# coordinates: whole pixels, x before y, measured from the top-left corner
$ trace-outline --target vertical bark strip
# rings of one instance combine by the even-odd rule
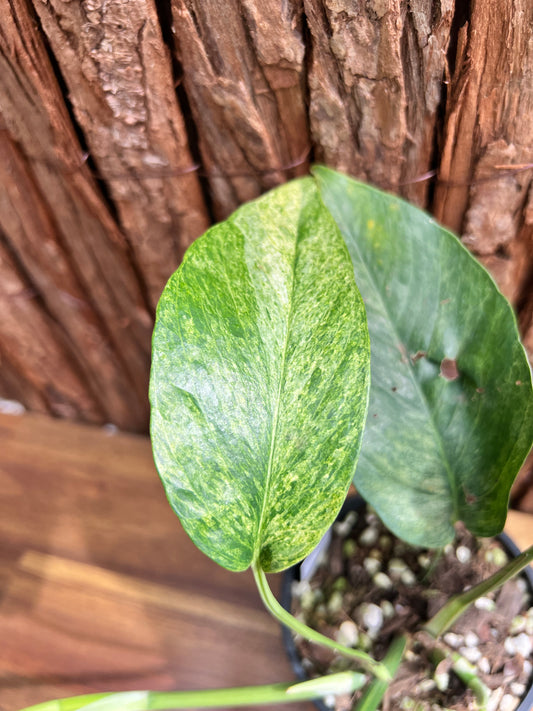
[[[88,0],[66,3],[61,0],[35,0],[34,5],[67,85],[75,114],[100,175],[105,180],[124,229],[147,285],[151,307],[155,306],[166,281],[181,259],[187,246],[208,227],[208,223],[203,198],[188,146],[186,132],[174,89],[169,54],[164,44],[155,7],[151,0],[121,1]]]
[[[57,326],[43,311],[31,288],[20,275],[11,256],[0,240],[0,311],[2,315],[0,322],[0,367],[2,374],[2,396],[20,399],[33,410],[71,418],[78,417],[90,422],[101,422],[105,413],[99,409],[86,385],[73,368],[68,354],[62,346]]]
[[[529,200],[533,171],[519,169],[532,161],[533,131],[533,4],[528,0],[515,0],[503,3],[498,0],[473,0],[470,21],[460,29],[454,76],[451,80],[446,112],[444,139],[434,209],[437,218],[462,235],[464,242],[489,268],[508,297],[516,304],[532,264],[531,253],[532,220]]]
[[[215,213],[220,220],[240,204],[287,179],[306,172],[306,159],[309,146],[305,101],[303,67],[305,46],[302,38],[300,11],[297,3],[288,2],[281,4],[275,0],[228,0],[222,7],[217,0],[172,0],[175,36],[178,56],[184,71],[184,84],[194,116],[199,138],[199,147],[208,177]],[[287,168],[293,164],[299,164],[293,169]]]
[[[405,3],[400,0],[374,0],[370,2],[341,0],[303,0],[311,37],[312,59],[309,76],[311,130],[319,160],[390,190],[399,191],[421,204],[425,201],[426,184],[415,185],[410,182],[431,167],[437,109],[440,101],[454,5],[453,0],[441,0],[432,4],[421,0]]]
[[[147,422],[146,382],[149,359],[150,318],[144,307],[142,294],[130,264],[125,241],[108,213],[89,172],[80,162],[82,152],[73,130],[63,97],[49,62],[42,40],[23,0],[0,0],[2,31],[0,35],[0,83],[3,157],[0,184],[3,208],[0,212],[0,227],[50,315],[59,324],[69,344],[69,357],[78,363],[87,380],[86,384],[94,400],[93,410],[100,409],[103,418],[114,422],[127,429],[143,429]],[[19,331],[27,331],[27,338],[31,338],[31,326],[23,321],[4,322],[2,340],[4,349],[21,338]],[[60,368],[55,358],[48,364],[50,380],[61,390]],[[88,408],[80,404],[80,413]]]

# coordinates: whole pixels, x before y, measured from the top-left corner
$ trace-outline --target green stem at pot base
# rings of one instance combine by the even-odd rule
[[[381,702],[389,684],[381,679],[375,678],[370,684],[356,706],[355,711],[375,711]],[[403,635],[394,639],[389,648],[384,658],[382,663],[387,669],[392,679],[396,673],[401,662],[407,643],[407,637]]]
[[[454,622],[463,614],[472,602],[490,592],[496,590],[526,567],[533,559],[533,545],[521,554],[512,560],[490,577],[469,590],[450,599],[423,628],[427,632],[435,638],[440,636],[449,629]]]
[[[467,687],[471,689],[475,696],[477,704],[478,711],[486,711],[487,704],[490,696],[490,692],[487,686],[482,682],[477,673],[477,669],[463,657],[456,653],[452,653],[452,668],[455,673]]]
[[[383,663],[377,662],[364,652],[340,644],[302,623],[284,609],[276,599],[269,586],[264,572],[258,563],[253,563],[252,568],[257,586],[262,599],[268,611],[281,623],[309,641],[329,648],[350,659],[357,661],[361,667],[365,669],[384,682],[388,682],[392,679],[389,672]]]
[[[174,709],[209,708],[271,704],[304,701],[323,697],[333,694],[350,694],[363,686],[366,676],[357,672],[342,672],[299,683],[287,683],[220,689],[184,691],[133,691],[85,695],[46,702],[23,709],[23,711],[158,711]]]
[[[451,668],[467,688],[471,689],[475,697],[477,706],[477,711],[486,711],[487,704],[490,696],[490,690],[482,681],[478,675],[476,667],[469,662],[457,652],[453,652],[438,646],[432,650],[432,660],[436,667],[442,660],[447,659],[451,660]]]

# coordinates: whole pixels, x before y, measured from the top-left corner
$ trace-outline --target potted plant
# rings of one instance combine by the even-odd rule
[[[520,551],[504,533],[495,538],[477,539],[463,529],[443,551],[409,546],[389,532],[371,508],[359,497],[349,497],[342,508],[337,521],[320,545],[301,565],[296,565],[284,573],[281,594],[282,605],[305,623],[339,641],[380,657],[400,630],[408,635],[409,643],[401,667],[385,691],[384,708],[410,711],[485,708],[489,711],[531,711],[533,704],[530,655],[533,627],[533,569],[527,568],[520,577],[509,580],[498,590],[471,590],[470,586],[518,555]],[[296,676],[303,680],[336,672],[347,667],[348,661],[334,652],[311,644],[285,627],[282,636]],[[320,711],[348,709],[359,699],[348,697],[331,697],[315,703]],[[465,589],[474,603],[468,610],[442,605],[453,594],[455,605]]]
[[[354,667],[310,681],[262,687],[190,692],[135,692],[95,695],[35,707],[40,709],[105,711],[268,703],[351,693],[364,687],[357,709],[376,709],[408,649],[408,637],[399,630],[380,660],[366,651],[320,634],[283,609],[269,590],[266,574],[287,569],[312,551],[335,519],[352,481],[394,534],[409,544],[441,548],[453,541],[458,521],[476,536],[493,536],[503,528],[510,486],[533,440],[533,395],[530,370],[510,307],[485,271],[450,233],[408,204],[322,167],[312,177],[293,181],[242,207],[194,243],[166,287],[159,303],[153,345],[151,432],[155,461],[171,505],[196,545],[220,565],[237,572],[251,567],[266,608],[299,635],[335,651],[352,661]],[[425,626],[426,635],[437,637],[465,607],[523,569],[533,557],[533,547],[465,596],[450,600]],[[477,688],[475,672],[463,673],[471,689]]]

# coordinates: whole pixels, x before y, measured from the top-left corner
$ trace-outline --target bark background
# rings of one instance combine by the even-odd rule
[[[214,219],[221,219],[244,201],[285,180],[306,173],[310,161],[320,161],[402,195],[424,207],[456,231],[492,273],[517,310],[525,342],[533,353],[533,4],[527,0],[224,0],[117,0],[0,0],[0,397],[14,399],[35,410],[96,423],[111,422],[126,430],[144,431],[148,425],[147,388],[151,328],[157,297],[188,246]]]

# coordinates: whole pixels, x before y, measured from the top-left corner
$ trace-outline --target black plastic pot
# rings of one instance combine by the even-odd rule
[[[282,627],[282,637],[287,654],[297,678],[303,681],[308,680],[309,678],[302,664],[301,658],[294,642],[292,633],[287,627]],[[285,609],[290,612],[292,605],[292,584],[300,579],[300,563],[287,570],[284,574],[282,581],[280,602]],[[359,511],[364,509],[366,505],[365,501],[360,497],[356,496],[346,500],[338,516],[338,520],[342,520],[351,511]],[[521,551],[508,535],[502,533],[496,537],[510,556],[515,557],[519,555]],[[533,677],[528,690],[514,711],[533,711]],[[533,602],[533,570],[529,565],[521,574],[528,584],[530,597]],[[314,705],[321,711],[331,711],[330,707],[326,706],[321,700],[314,700]]]

